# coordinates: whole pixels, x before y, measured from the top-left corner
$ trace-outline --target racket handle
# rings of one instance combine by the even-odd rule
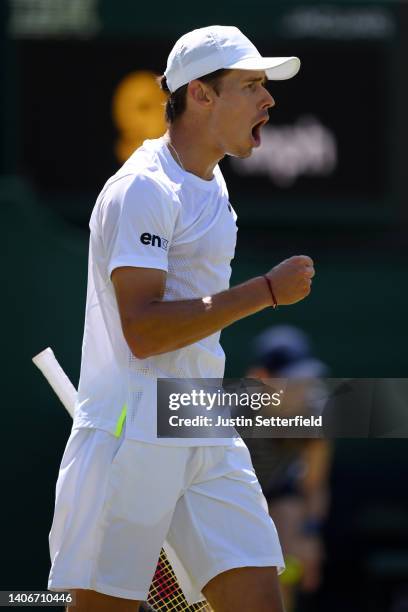
[[[59,398],[71,417],[73,417],[77,394],[77,391],[59,364],[51,348],[48,347],[32,358],[33,363],[39,368]]]

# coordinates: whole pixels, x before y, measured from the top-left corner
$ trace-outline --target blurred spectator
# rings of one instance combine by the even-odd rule
[[[287,612],[295,609],[298,590],[313,592],[319,587],[324,554],[321,530],[328,509],[328,480],[330,468],[331,446],[325,439],[303,439],[251,438],[246,440],[258,478],[268,502],[270,513],[277,527],[287,567],[282,576],[282,584]],[[278,326],[267,330],[255,338],[253,362],[246,374],[247,377],[259,379],[266,385],[271,378],[290,378],[291,382],[285,393],[285,408],[294,414],[301,414],[303,410],[314,408],[312,404],[317,396],[322,396],[315,391],[322,388],[321,377],[327,374],[328,368],[313,355],[308,337],[299,329],[289,326]]]

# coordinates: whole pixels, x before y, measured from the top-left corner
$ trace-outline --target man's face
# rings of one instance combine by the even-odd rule
[[[275,105],[274,99],[265,88],[266,76],[263,71],[231,70],[222,80],[219,87],[219,96],[214,97],[214,103],[210,126],[211,133],[218,147],[226,154],[242,158],[250,156],[254,147],[259,147],[261,143],[261,128],[269,120],[268,109]]]

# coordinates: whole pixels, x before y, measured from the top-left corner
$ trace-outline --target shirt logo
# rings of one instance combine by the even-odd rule
[[[146,232],[141,234],[140,239],[142,243],[142,244],[147,245],[156,246],[163,249],[163,250],[167,251],[168,247],[168,240],[161,237],[157,235],[153,235],[148,232]]]

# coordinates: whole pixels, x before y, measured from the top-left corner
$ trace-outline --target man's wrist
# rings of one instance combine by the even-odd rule
[[[257,294],[261,302],[263,308],[271,307],[273,304],[271,293],[267,282],[265,276],[260,276],[252,279],[252,281],[257,290]]]
[[[278,306],[278,303],[276,297],[273,284],[272,281],[269,276],[265,275],[263,277],[268,287],[272,301],[272,306],[275,310]]]

